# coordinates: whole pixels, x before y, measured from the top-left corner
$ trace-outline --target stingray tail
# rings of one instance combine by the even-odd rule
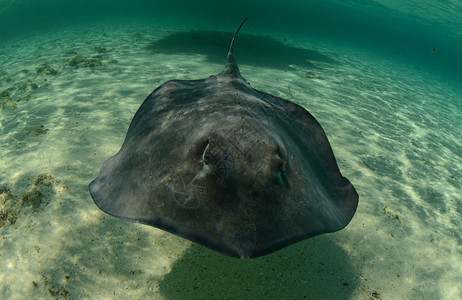
[[[241,28],[248,18],[246,17],[240,25],[233,37],[231,43],[227,56],[226,61],[225,70],[223,71],[223,75],[233,77],[241,77],[240,72],[234,56],[234,43],[237,36]]]

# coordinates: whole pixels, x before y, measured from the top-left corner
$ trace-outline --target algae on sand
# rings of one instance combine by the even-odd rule
[[[6,225],[15,223],[18,217],[19,212],[20,212],[17,206],[17,198],[11,191],[8,187],[2,187],[0,190],[0,229]]]
[[[29,208],[36,210],[43,205],[47,205],[53,198],[57,192],[56,185],[60,185],[60,180],[55,179],[53,176],[42,173],[37,176],[34,180],[32,186],[29,191],[19,198],[6,186],[0,188],[0,229],[8,225],[15,223],[20,215],[21,210]]]

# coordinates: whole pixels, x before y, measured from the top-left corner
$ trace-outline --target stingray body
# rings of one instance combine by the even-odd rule
[[[98,177],[90,183],[90,194],[99,208],[110,215],[160,228],[230,256],[245,258],[258,257],[275,251],[298,241],[324,233],[340,230],[349,223],[357,208],[358,196],[352,184],[341,175],[331,148],[323,129],[313,116],[299,105],[254,89],[240,74],[234,55],[234,41],[244,21],[234,35],[227,56],[225,70],[217,75],[201,80],[174,80],[166,82],[151,93],[137,111],[131,123],[121,150],[103,163]]]

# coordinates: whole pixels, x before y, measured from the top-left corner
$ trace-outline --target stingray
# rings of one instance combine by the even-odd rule
[[[89,185],[91,195],[96,205],[109,215],[159,228],[197,243],[223,254],[234,257],[251,258],[268,254],[299,241],[321,234],[338,231],[349,223],[357,209],[358,195],[352,184],[340,172],[326,135],[318,121],[304,108],[294,103],[255,89],[241,76],[234,54],[234,43],[245,19],[233,36],[228,52],[224,72],[199,80],[169,80],[152,92],[142,104],[134,116],[121,149],[102,164],[99,175]]]

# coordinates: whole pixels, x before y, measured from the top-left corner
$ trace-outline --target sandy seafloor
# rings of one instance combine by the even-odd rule
[[[211,63],[204,54],[166,54],[149,46],[161,38],[190,28],[158,28],[141,25],[127,26],[100,26],[68,28],[45,34],[20,38],[0,45],[0,87],[2,106],[0,113],[0,186],[1,190],[0,265],[0,299],[70,298],[165,299],[462,299],[462,145],[461,90],[416,64],[347,45],[306,37],[285,35],[275,32],[265,33],[289,46],[308,49],[329,58],[297,57],[290,63],[291,53],[261,53],[261,57],[270,61],[288,60],[287,68],[240,63],[241,73],[256,88],[293,101],[307,108],[322,125],[328,136],[343,175],[355,185],[360,197],[357,213],[350,224],[343,230],[303,241],[270,255],[250,260],[229,258],[158,229],[109,217],[95,206],[88,192],[88,183],[97,176],[101,163],[119,150],[132,117],[142,102],[153,89],[169,79],[200,79],[223,70],[226,49],[221,63]],[[82,55],[79,65],[70,61],[77,55]],[[238,40],[236,48],[245,46]]]

